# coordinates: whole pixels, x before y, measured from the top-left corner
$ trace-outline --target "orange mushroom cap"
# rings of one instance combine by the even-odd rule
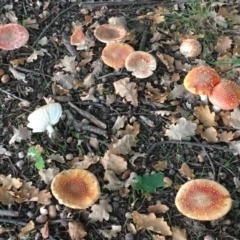
[[[126,59],[125,65],[127,70],[130,71],[132,71],[132,75],[136,76],[138,78],[146,78],[152,75],[154,70],[156,69],[156,59],[150,54],[146,52],[142,51],[137,51],[130,53]]]
[[[68,207],[76,209],[84,209],[90,206],[98,200],[101,194],[98,180],[92,173],[86,170],[78,169],[72,169],[70,170],[66,170],[61,172],[55,176],[51,184],[51,189],[53,194],[60,204],[63,204]]]
[[[220,77],[216,71],[216,70],[210,67],[206,66],[201,66],[199,67],[193,68],[186,76],[183,83],[184,87],[190,92],[194,94],[201,95],[207,95],[211,94],[212,91],[215,85],[216,86],[220,81]]]
[[[112,43],[121,41],[127,35],[127,31],[126,30],[123,26],[115,24],[105,24],[98,26],[94,31],[94,36],[100,41],[104,43]]]
[[[176,196],[175,203],[178,210],[184,215],[190,218],[198,220],[209,221],[221,218],[228,213],[231,208],[232,204],[232,200],[230,194],[226,188],[220,184],[214,181],[205,179],[195,179],[197,180],[192,180],[186,183],[181,187]]]
[[[134,51],[133,47],[128,44],[124,43],[113,43],[108,45],[103,49],[102,54],[102,59],[105,64],[111,67],[116,69],[120,68],[125,67],[125,62],[128,55]]]
[[[222,80],[222,81],[214,87],[212,92],[209,96],[209,100],[212,104],[218,108],[225,110],[231,110],[235,108],[239,105],[240,101],[240,87],[234,82],[229,80],[223,79]]]
[[[71,36],[70,41],[71,45],[78,45],[84,42],[84,41],[86,37],[81,28],[79,27],[77,27],[74,31],[72,35]]]
[[[180,46],[180,53],[186,57],[196,57],[201,53],[202,49],[202,47],[198,40],[194,39],[187,39],[183,40],[183,41]]]
[[[18,24],[12,23],[8,24],[7,24],[0,26],[0,48],[6,50],[13,50],[21,47],[27,42],[29,38],[29,34],[26,28]]]

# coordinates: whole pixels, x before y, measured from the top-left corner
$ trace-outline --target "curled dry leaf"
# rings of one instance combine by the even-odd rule
[[[40,230],[40,231],[42,235],[43,239],[47,239],[49,236],[49,226],[48,228],[49,221],[47,221],[44,225]]]
[[[167,167],[167,161],[158,161],[154,166],[153,164],[153,168],[158,171],[164,171]]]
[[[33,230],[35,229],[35,225],[33,221],[31,220],[26,226],[22,228],[20,233],[18,235],[19,238],[23,237],[24,235],[29,233]]]
[[[128,118],[129,117],[122,115],[124,116],[118,116],[112,128],[112,130],[120,130],[118,129],[123,128]]]
[[[46,52],[47,54],[47,50],[45,49],[35,50],[34,48],[34,52],[27,58],[27,62],[30,63],[34,61],[35,60],[37,60],[38,56],[44,56],[45,54]]]
[[[149,213],[156,213],[154,214],[160,213],[164,213],[168,211],[169,210],[168,206],[165,205],[160,202],[162,201],[157,201],[157,203],[155,205],[149,206],[147,210],[148,210]]]
[[[111,145],[110,149],[117,154],[121,154],[125,155],[129,154],[132,150],[131,147],[135,146],[136,141],[135,136],[131,134],[128,134],[126,135],[120,139],[117,139],[117,140],[113,142],[112,147]]]
[[[163,218],[156,218],[155,214],[153,213],[148,214],[150,215],[140,214],[136,211],[133,211],[132,213],[133,221],[136,226],[136,229],[139,230],[143,228],[146,229],[150,230],[157,233],[160,233],[165,236],[171,236],[172,234],[172,233],[169,226],[168,226],[167,222],[165,222]]]
[[[170,71],[168,72],[173,72],[175,70],[174,63],[174,58],[172,56],[158,52],[157,51],[156,55],[167,68]]]
[[[146,85],[145,93],[145,97],[148,99],[149,99],[153,102],[163,103],[165,102],[167,98],[169,93],[167,92],[161,93],[159,89],[158,88],[154,88],[151,84],[151,83],[148,82]]]
[[[42,181],[44,181],[44,183],[48,185],[49,184],[50,184],[54,177],[59,173],[59,169],[54,167],[55,168],[51,168],[40,170],[38,172]]]
[[[228,38],[230,37],[225,36],[223,37],[221,37],[218,41],[214,49],[215,49],[215,51],[219,53],[224,52],[229,49],[231,48],[232,43],[232,39]]]
[[[104,180],[109,182],[109,183],[104,185],[103,188],[106,188],[111,191],[116,191],[121,189],[124,185],[124,183],[118,179],[116,175],[113,171],[109,170],[106,170],[104,174]]]
[[[180,174],[184,177],[189,178],[187,179],[192,179],[196,176],[193,174],[195,172],[185,163],[184,163],[180,166],[182,167],[178,170]]]
[[[232,140],[234,139],[235,133],[231,131],[230,132],[224,131],[219,134],[218,135],[219,141],[228,143]]]
[[[105,170],[112,170],[114,173],[119,174],[123,173],[127,168],[127,163],[123,157],[119,156],[118,156],[114,154],[109,151],[107,151],[104,156],[105,157],[102,157],[100,161],[103,166]]]
[[[213,143],[218,142],[217,134],[218,136],[218,134],[215,128],[214,127],[210,127],[206,129],[203,130],[203,126],[202,125],[198,125],[196,133],[200,134],[202,138],[208,141],[209,142]]]

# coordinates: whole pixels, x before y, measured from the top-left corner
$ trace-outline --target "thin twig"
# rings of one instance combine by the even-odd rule
[[[170,141],[166,141],[158,142],[154,143],[147,152],[147,156],[149,156],[153,150],[157,147],[161,145],[168,144],[179,144],[195,146],[207,148],[213,149],[217,149],[229,152],[233,152],[233,150],[225,148],[222,147],[224,146],[216,145],[211,145],[199,143],[191,142],[182,141],[174,140],[168,140]]]
[[[17,220],[9,219],[0,218],[0,222],[3,223],[13,223],[11,224],[18,225],[25,226],[28,224],[25,222]]]
[[[107,127],[105,123],[101,121],[91,114],[90,113],[83,110],[77,107],[77,106],[70,102],[67,103],[81,115],[87,119],[91,122],[95,124],[97,126],[103,129],[106,129]]]
[[[0,215],[3,216],[14,217],[18,217],[19,216],[19,212],[10,210],[0,210]]]
[[[139,51],[144,51],[147,40],[148,35],[148,31],[145,29],[142,35],[142,36],[139,47]]]
[[[26,100],[16,96],[16,95],[13,94],[7,91],[2,89],[3,88],[0,88],[0,92],[1,92],[10,96],[21,101],[23,101],[27,103],[28,104],[30,104],[30,102]]]
[[[82,5],[82,3],[75,3],[73,4],[64,10],[59,13],[45,28],[40,34],[33,44],[32,46],[34,47],[42,37],[44,34],[51,26],[60,16],[67,12],[74,7],[77,6],[81,7]]]

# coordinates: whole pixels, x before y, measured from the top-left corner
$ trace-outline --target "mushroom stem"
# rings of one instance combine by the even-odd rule
[[[48,132],[49,137],[51,137],[53,132],[55,131],[52,125],[48,125],[46,129]]]
[[[215,113],[217,113],[221,111],[221,108],[218,107],[214,105],[213,104],[212,109]]]
[[[205,104],[208,104],[208,96],[206,95],[200,95],[200,97],[201,101]]]

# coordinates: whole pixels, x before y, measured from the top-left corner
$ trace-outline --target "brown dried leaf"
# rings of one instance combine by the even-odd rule
[[[11,138],[9,142],[9,144],[12,144],[16,142],[21,142],[21,140],[25,140],[30,139],[31,135],[31,131],[30,131],[25,127],[22,126],[24,125],[20,125],[20,127],[19,125],[17,130],[16,128],[12,126],[13,131],[14,135]]]
[[[62,72],[56,72],[56,74],[55,72],[52,80],[60,84],[63,88],[67,89],[71,89],[73,88],[74,78],[73,76],[69,74],[65,74]]]
[[[240,129],[240,110],[239,108],[235,108],[231,113],[229,119],[230,123],[230,127],[231,126],[235,128]]]
[[[181,84],[182,85],[175,84],[175,85],[172,91],[171,90],[168,96],[168,100],[175,100],[175,99],[183,97],[184,94],[186,94],[186,90],[184,86]]]
[[[69,222],[68,225],[68,232],[70,236],[71,240],[83,240],[86,235],[87,237],[87,233],[84,228],[82,224],[82,223],[75,221],[71,222]]]
[[[82,169],[86,169],[91,165],[97,163],[100,159],[100,157],[95,155],[93,156],[90,154],[86,155],[85,154],[82,161],[73,162],[75,163],[71,166],[74,168]]]
[[[211,143],[215,143],[219,141],[218,140],[217,136],[218,134],[215,128],[214,127],[210,127],[204,130],[203,131],[203,126],[198,125],[200,126],[198,126],[199,134],[200,134],[202,138],[206,139],[207,141]]]
[[[102,222],[104,220],[108,221],[110,216],[109,212],[112,212],[112,206],[109,204],[110,200],[111,199],[104,199],[99,201],[99,204],[95,204],[91,207],[92,213],[89,214],[89,218],[94,222],[98,221]]]
[[[172,233],[169,226],[168,227],[167,222],[165,222],[163,218],[156,218],[155,214],[153,213],[148,214],[150,215],[140,214],[136,211],[133,211],[132,213],[133,221],[136,226],[136,229],[139,230],[143,228],[146,229],[159,233],[160,233],[165,236],[171,236],[172,234]]]
[[[63,59],[60,59],[61,67],[62,67],[64,71],[74,74],[76,73],[76,67],[78,63],[75,60],[76,56],[69,56],[65,55]]]
[[[138,106],[138,98],[137,100],[138,95],[136,87],[136,83],[132,82],[131,83],[129,82],[130,78],[123,78],[123,79],[116,81],[112,84],[114,84],[115,91],[117,95],[118,93],[121,97],[126,98],[126,100],[130,102],[134,107]]]
[[[41,190],[40,192],[39,190],[37,202],[41,204],[44,204],[48,202],[52,197],[51,193],[47,190]]]
[[[233,154],[236,155],[240,155],[240,141],[231,141],[229,144],[229,148],[233,150]]]
[[[165,205],[160,202],[162,201],[157,201],[156,205],[149,206],[147,210],[148,210],[149,213],[156,213],[154,214],[160,213],[164,213],[168,211],[169,210],[168,206]]]
[[[59,173],[59,169],[55,167],[53,168],[43,169],[38,172],[42,181],[44,181],[44,183],[48,185],[49,184],[50,184],[54,177]]]
[[[49,237],[49,226],[48,228],[49,221],[47,221],[44,225],[40,230],[40,231],[42,235],[43,239],[45,239]]]
[[[123,157],[119,156],[118,156],[114,154],[109,151],[107,151],[104,156],[105,157],[102,157],[100,161],[103,166],[105,170],[112,170],[114,173],[119,174],[123,173],[126,169],[127,171],[127,163]]]
[[[225,51],[231,48],[232,41],[233,40],[228,37],[224,36],[225,37],[221,37],[218,41],[214,49],[215,49],[216,52],[220,53]]]
[[[116,175],[113,171],[109,170],[106,170],[104,174],[104,180],[109,182],[108,184],[103,186],[103,188],[106,188],[111,191],[116,191],[121,189],[124,185],[124,183],[118,179]]]
[[[85,88],[88,88],[92,86],[95,82],[94,74],[92,73],[91,73],[87,75],[83,81],[83,84]]]
[[[232,140],[234,139],[235,133],[231,131],[230,132],[224,131],[218,135],[219,141],[225,142],[228,143]]]
[[[25,235],[35,229],[35,225],[33,221],[31,220],[26,226],[22,228],[20,233],[18,235],[19,238],[23,237]]]
[[[167,167],[167,161],[158,161],[154,166],[153,164],[153,168],[158,171],[164,171]]]
[[[180,166],[182,167],[178,170],[180,174],[184,177],[188,178],[189,179],[193,179],[195,177],[193,169],[192,169],[185,163],[184,163]]]
[[[158,88],[154,88],[151,84],[151,83],[148,82],[146,85],[145,93],[145,97],[148,99],[149,99],[154,102],[164,103],[167,98],[168,94],[167,92],[163,93],[162,94]]]
[[[172,227],[172,240],[187,240],[187,234],[186,229],[182,229],[178,227]]]
[[[222,119],[223,122],[225,126],[230,126],[230,118],[231,112],[229,111],[221,111],[219,114]]]
[[[119,129],[124,127],[126,120],[127,122],[128,117],[123,115],[124,116],[118,116],[112,128],[112,130],[119,130]]]
[[[135,146],[136,141],[135,136],[131,134],[127,134],[120,139],[115,140],[110,148],[111,149],[112,149],[114,153],[126,155],[128,154],[132,151],[131,147]]]
[[[161,61],[167,68],[170,71],[168,72],[173,72],[175,70],[174,63],[174,58],[171,56],[166,54],[160,53],[162,52],[157,52],[156,54],[157,56]]]
[[[202,106],[202,105],[194,108],[194,114],[200,121],[201,122],[202,122],[204,126],[209,127],[215,126],[218,124],[215,121],[215,113],[210,111],[210,110],[208,105]]]

